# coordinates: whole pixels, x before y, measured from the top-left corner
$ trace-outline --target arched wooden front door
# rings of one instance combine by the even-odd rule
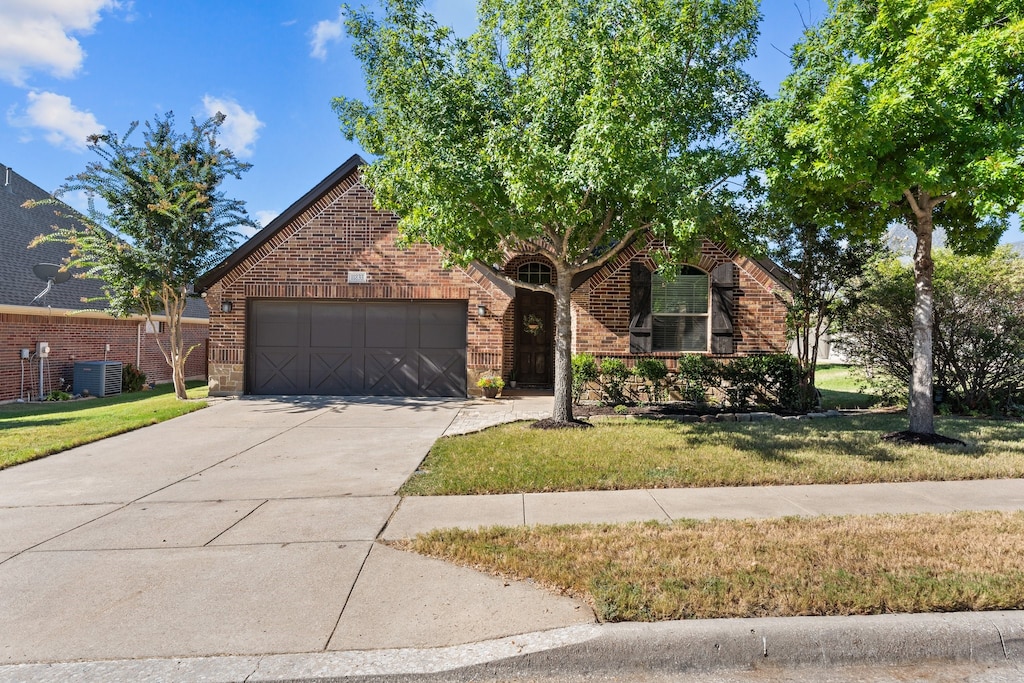
[[[515,304],[515,376],[520,385],[550,387],[553,383],[554,317],[554,299],[551,294],[524,288],[517,288]],[[551,282],[551,268],[547,264],[532,262],[520,265],[517,275],[520,281],[535,284],[547,284]]]

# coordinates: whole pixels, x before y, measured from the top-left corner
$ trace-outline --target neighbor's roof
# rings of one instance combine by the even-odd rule
[[[354,154],[334,171],[243,244],[219,264],[198,278],[195,286],[196,292],[204,292],[261,246],[269,240],[280,230],[288,225],[293,219],[319,200],[346,178],[367,163],[358,154]]]
[[[29,244],[38,236],[50,233],[54,225],[65,227],[82,226],[79,214],[66,205],[42,205],[31,209],[22,207],[26,201],[52,199],[51,195],[4,165],[0,163],[0,305],[33,307],[77,311],[87,309],[106,309],[106,301],[83,303],[83,299],[101,297],[103,293],[100,280],[74,277],[54,286],[46,295],[33,303],[33,299],[46,288],[46,282],[36,277],[32,266],[42,263],[61,264],[69,254],[68,245],[58,242],[44,243],[29,249]],[[205,302],[198,298],[189,300],[185,313],[190,318],[209,318],[209,313]]]

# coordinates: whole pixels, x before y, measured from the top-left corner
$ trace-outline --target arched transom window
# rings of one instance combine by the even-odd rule
[[[519,266],[517,273],[517,279],[522,282],[530,284],[550,284],[552,280],[551,276],[552,274],[550,265],[538,262],[529,262]]]

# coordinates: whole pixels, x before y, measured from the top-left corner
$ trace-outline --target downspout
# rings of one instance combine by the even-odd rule
[[[136,368],[141,371],[141,347],[142,331],[143,323],[139,322],[137,328],[137,341],[136,364]]]

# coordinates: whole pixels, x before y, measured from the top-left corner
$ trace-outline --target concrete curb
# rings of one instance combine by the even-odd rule
[[[173,680],[229,681],[395,680],[400,679],[459,681],[500,679],[688,673],[794,667],[831,668],[846,666],[895,666],[937,662],[987,664],[1016,667],[1024,673],[1024,612],[1003,612],[704,620],[638,624],[583,625],[465,645],[433,649],[410,649],[275,655],[82,662],[0,666],[0,681]]]
[[[581,674],[624,675],[647,671],[661,674],[792,667],[895,666],[933,661],[1014,665],[1024,670],[1024,612],[983,612],[979,613],[913,614],[841,617],[811,617],[683,621],[648,624],[631,623],[606,625],[598,638],[586,642],[511,659],[459,673],[461,681],[486,676]]]

